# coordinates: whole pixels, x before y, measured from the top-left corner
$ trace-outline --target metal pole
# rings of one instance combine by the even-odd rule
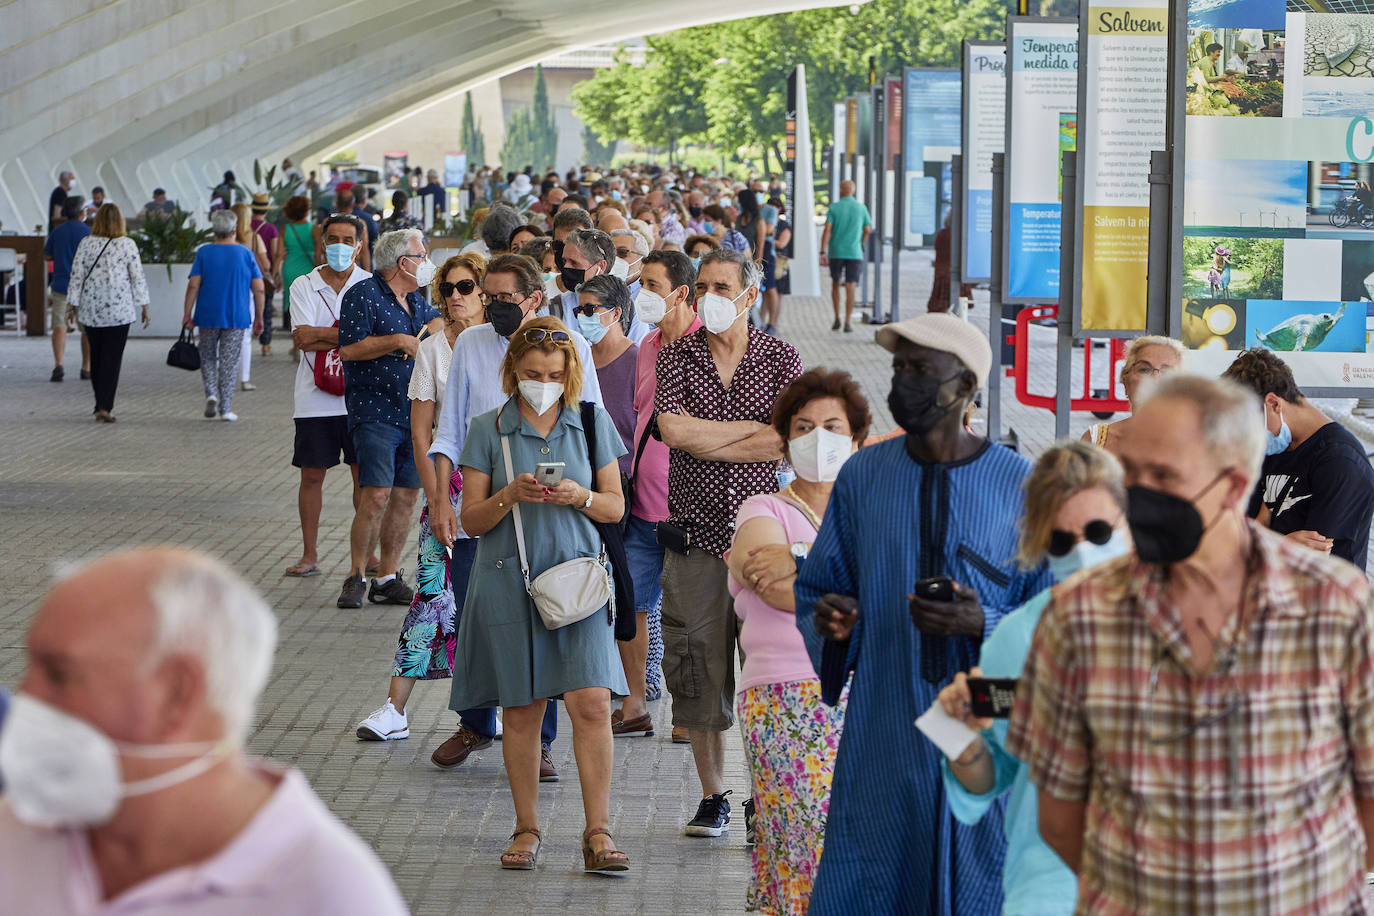
[[[1061,217],[1061,270],[1059,290],[1059,310],[1057,318],[1057,350],[1055,408],[1055,439],[1067,437],[1069,431],[1072,375],[1072,358],[1073,336],[1071,315],[1065,305],[1073,303],[1073,292],[1069,285],[1072,281],[1074,220],[1072,216],[1077,204],[1076,151],[1063,151],[1062,156],[1063,183]]]
[[[962,155],[952,155],[951,160],[951,205],[949,227],[950,236],[949,251],[949,273],[948,296],[950,312],[966,318],[960,299],[961,281],[963,201]]]
[[[904,144],[893,155],[894,189],[892,205],[893,209],[893,237],[891,267],[891,279],[889,320],[893,322],[899,321],[899,264],[904,228],[905,208],[904,175],[905,149]]]
[[[991,360],[988,382],[987,435],[994,443],[1001,440],[1000,402],[1003,377],[1002,349],[1005,336],[1002,299],[1003,269],[1003,228],[1004,208],[1003,191],[1004,169],[1004,153],[999,152],[992,155],[992,212],[989,292],[990,296],[989,325]]]
[[[1166,151],[1156,150],[1151,152],[1149,180],[1150,185],[1147,278],[1147,304],[1146,329],[1148,334],[1163,335],[1167,333],[1169,309],[1170,263],[1172,192],[1172,180],[1170,154]]]
[[[870,238],[875,238],[873,264],[873,313],[875,322],[880,320],[882,313],[881,282],[884,247],[884,235],[886,200],[886,141],[887,137],[885,87],[879,84],[872,89],[874,114],[873,121],[874,132],[871,158],[873,162],[875,211],[874,216],[874,232]]]

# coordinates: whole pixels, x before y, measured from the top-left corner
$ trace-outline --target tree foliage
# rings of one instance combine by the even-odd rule
[[[480,123],[474,116],[471,92],[466,92],[460,131],[460,146],[466,153],[468,162],[479,167],[486,165],[485,142]]]
[[[500,151],[500,163],[505,170],[519,170],[526,166],[533,166],[537,173],[556,165],[558,131],[555,118],[550,106],[542,65],[536,65],[532,106],[518,109],[507,118],[505,142]]]
[[[868,88],[869,59],[873,58],[877,75],[899,74],[903,66],[958,66],[962,39],[997,39],[1004,34],[1007,0],[871,0],[851,13],[848,7],[808,10],[695,27],[648,38],[644,65],[636,68],[622,51],[611,68],[600,70],[572,91],[577,115],[602,137],[624,138],[645,146],[666,146],[671,142],[709,142],[728,149],[752,146],[781,149],[787,79],[798,64],[805,64],[813,141],[816,152],[831,136],[831,104]]]
[[[583,161],[587,163],[608,166],[614,157],[616,141],[612,140],[608,143],[602,141],[597,133],[589,125],[584,125],[582,131],[583,155]]]

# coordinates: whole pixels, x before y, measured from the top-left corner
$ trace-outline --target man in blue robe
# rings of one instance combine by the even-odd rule
[[[842,468],[820,531],[795,583],[797,619],[828,703],[836,702],[852,672],[844,730],[837,756],[824,848],[810,902],[812,916],[855,913],[995,916],[1001,912],[1004,837],[999,807],[970,828],[953,819],[942,789],[939,750],[913,726],[954,674],[975,664],[980,645],[1002,617],[1051,583],[1046,571],[1021,572],[1013,561],[1029,461],[970,432],[963,423],[969,404],[986,381],[991,355],[986,337],[957,316],[928,314],[880,329],[877,342],[893,353],[892,414],[907,435],[859,451]],[[937,576],[953,579],[953,600],[935,601],[912,595],[916,581]]]

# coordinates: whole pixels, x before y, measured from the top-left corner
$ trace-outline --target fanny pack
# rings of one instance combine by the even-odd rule
[[[607,606],[613,595],[611,574],[607,565],[604,544],[599,557],[581,557],[555,565],[531,580],[526,553],[520,505],[517,501],[513,508],[516,538],[521,571],[525,586],[546,628],[553,630],[581,621]],[[503,458],[508,481],[515,480],[512,463],[508,435],[502,435],[501,440]]]

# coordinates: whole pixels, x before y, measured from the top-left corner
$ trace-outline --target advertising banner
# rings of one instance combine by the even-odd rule
[[[831,192],[831,201],[837,199],[839,195],[839,186],[844,177],[844,166],[847,147],[846,142],[847,138],[846,117],[847,106],[845,102],[836,102],[833,106],[833,122]]]
[[[1060,283],[1060,232],[1062,189],[1061,152],[1077,148],[1077,111],[1078,20],[1008,17],[1008,47],[1005,199],[1004,301],[1013,305],[1057,301]]]
[[[952,155],[960,152],[961,132],[961,83],[959,70],[906,68],[904,72],[904,178],[905,212],[903,238],[904,247],[913,248],[931,244],[948,204],[948,187],[940,178],[928,175],[927,163],[948,163]]]
[[[408,151],[385,151],[383,159],[383,180],[387,188],[400,188],[409,192],[408,171]]]
[[[1181,259],[1175,250],[1181,301],[1174,302],[1176,326],[1192,355],[1187,365],[1201,372],[1221,372],[1242,348],[1260,346],[1280,354],[1304,390],[1374,388],[1374,352],[1369,348],[1374,309],[1374,166],[1374,16],[1368,3],[1355,4],[1355,12],[1298,12],[1318,5],[1266,0],[1221,4],[1193,0],[1188,9],[1181,59],[1172,60],[1175,93],[1183,93],[1176,110],[1186,143],[1174,180],[1183,182]]]
[[[1099,5],[1099,0],[1084,0],[1079,28],[1084,61],[1079,71],[1079,118],[1078,201],[1076,238],[1075,331],[1144,331],[1146,315],[1150,185],[1148,180],[1151,150],[1165,149],[1169,0],[1129,0],[1130,6]]]
[[[465,180],[467,168],[467,154],[463,151],[453,151],[445,154],[444,161],[444,183],[446,187],[461,187]]]
[[[965,206],[963,212],[962,279],[969,283],[987,282],[991,276],[992,206],[992,156],[1004,150],[1006,104],[1005,71],[1005,44],[964,41],[963,49],[962,110],[962,162]]]

